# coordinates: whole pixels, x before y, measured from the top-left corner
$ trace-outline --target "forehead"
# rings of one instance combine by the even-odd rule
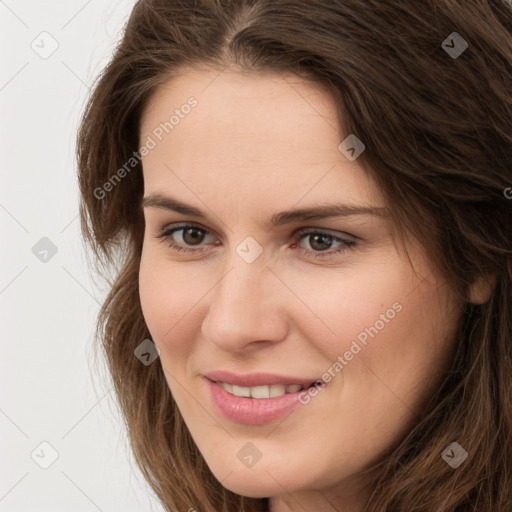
[[[198,189],[223,188],[252,191],[252,197],[263,194],[270,199],[270,188],[280,191],[280,195],[296,201],[307,192],[311,199],[325,200],[326,191],[330,193],[329,200],[354,200],[375,203],[381,199],[368,175],[357,162],[348,160],[337,148],[344,137],[341,133],[336,104],[323,86],[302,79],[293,74],[261,73],[201,69],[185,71],[170,79],[157,89],[147,104],[141,120],[140,141],[141,146],[150,136],[157,144],[143,159],[145,188],[161,191],[174,187],[179,175]]]

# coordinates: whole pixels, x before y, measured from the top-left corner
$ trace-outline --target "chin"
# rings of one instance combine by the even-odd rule
[[[282,492],[282,488],[268,475],[264,482],[248,474],[244,477],[232,474],[221,482],[224,487],[234,493],[243,496],[253,498],[264,498],[276,495]]]
[[[289,479],[286,474],[281,474],[279,469],[272,471],[262,465],[257,471],[256,467],[249,469],[242,468],[236,471],[232,469],[227,471],[228,477],[224,471],[222,476],[216,472],[214,474],[222,486],[236,494],[252,498],[262,498],[274,496],[282,493],[284,487],[289,492],[296,491],[297,482],[291,474]]]

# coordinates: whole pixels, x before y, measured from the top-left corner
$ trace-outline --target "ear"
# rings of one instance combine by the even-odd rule
[[[493,275],[487,275],[478,277],[473,283],[470,287],[469,292],[469,302],[475,304],[482,304],[488,301],[493,291],[494,287],[496,283],[496,277],[493,273]]]

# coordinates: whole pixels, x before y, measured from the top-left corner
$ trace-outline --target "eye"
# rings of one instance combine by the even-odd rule
[[[291,246],[292,249],[299,245],[303,254],[317,258],[320,257],[327,257],[350,250],[356,244],[355,240],[341,237],[321,230],[309,228],[303,228],[294,234],[294,241]],[[202,244],[208,236],[213,237],[212,233],[208,230],[193,224],[188,223],[168,228],[164,228],[162,232],[155,237],[169,242],[169,247],[179,252],[195,253],[207,251]],[[308,241],[309,248],[303,246],[302,241]],[[217,241],[212,244],[216,246],[221,243]]]
[[[314,257],[326,257],[331,256],[337,253],[341,253],[351,249],[355,244],[354,240],[337,236],[330,233],[315,229],[303,228],[294,235],[298,238],[300,242],[307,241],[309,246],[311,249],[306,248],[303,252]],[[336,245],[336,248],[332,249],[332,245]]]
[[[212,236],[209,231],[201,227],[199,227],[193,224],[183,224],[185,225],[178,226],[168,229],[164,228],[161,234],[157,235],[157,238],[163,239],[165,241],[169,242],[169,246],[179,252],[199,252],[204,251],[204,249],[190,248],[186,246],[190,245],[191,247],[200,245],[204,240],[207,234],[208,235]],[[174,236],[179,233],[177,238],[182,239],[176,242]]]

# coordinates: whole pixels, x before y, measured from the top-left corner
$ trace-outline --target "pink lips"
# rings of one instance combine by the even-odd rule
[[[287,386],[288,385],[299,384],[307,387],[317,380],[320,380],[317,378],[306,379],[299,377],[294,377],[268,373],[255,373],[242,375],[238,375],[228,371],[222,370],[209,372],[203,376],[213,381],[218,381],[241,386],[250,387],[263,385],[280,384]]]
[[[218,382],[223,382],[240,386],[249,387],[262,385],[279,384],[286,386],[294,384],[300,384],[306,388],[311,384],[319,379],[307,379],[260,373],[242,375],[238,375],[225,371],[208,372],[204,379],[208,387],[212,401],[219,413],[226,418],[234,422],[250,425],[260,425],[284,418],[300,405],[299,396],[304,390],[290,393],[277,397],[258,399],[235,396],[224,389]]]

